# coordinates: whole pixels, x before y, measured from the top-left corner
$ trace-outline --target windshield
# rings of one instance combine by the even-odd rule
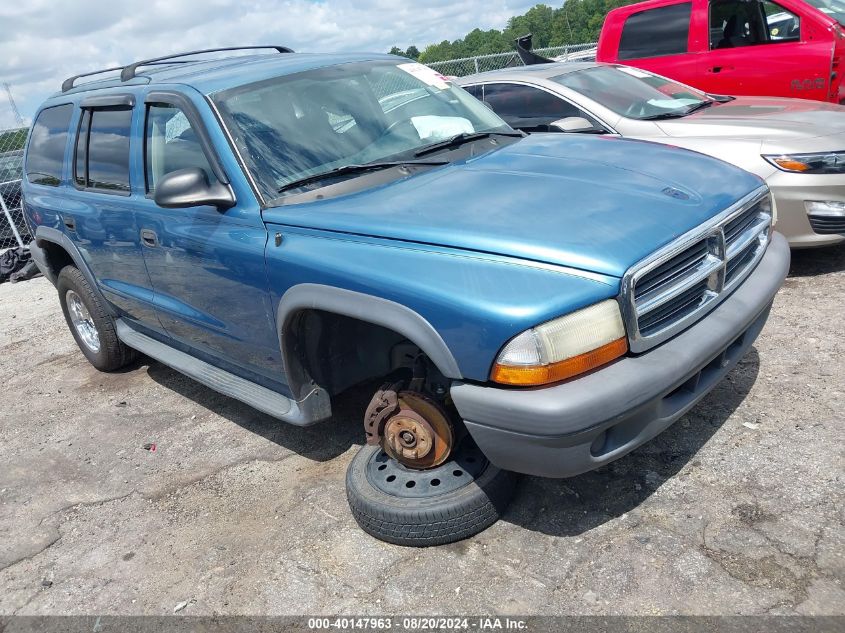
[[[510,128],[492,111],[463,90],[451,84],[433,70],[416,63],[380,62],[356,62],[307,71],[260,82],[217,93],[213,98],[249,169],[266,199],[274,199],[286,184],[346,166],[407,159],[412,160],[416,151],[431,144],[463,134],[493,131],[512,132]]]
[[[845,25],[845,0],[804,0],[810,5],[818,9],[827,15],[837,20],[840,24]]]
[[[683,85],[638,69],[624,66],[598,66],[557,76],[550,79],[581,94],[627,118],[640,119],[654,118],[667,115],[683,115],[700,104],[707,104],[711,101],[706,94]]]

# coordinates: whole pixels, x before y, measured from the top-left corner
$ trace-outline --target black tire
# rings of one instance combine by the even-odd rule
[[[69,265],[60,270],[56,285],[62,310],[69,328],[80,349],[90,363],[98,370],[107,372],[119,369],[137,358],[138,353],[121,342],[117,335],[114,320],[93,290],[85,277],[75,266]],[[100,349],[93,349],[82,338],[73,321],[68,303],[69,292],[75,293],[87,310],[97,334]]]
[[[379,446],[366,446],[361,448],[350,464],[346,476],[346,489],[348,501],[354,518],[363,530],[378,539],[394,544],[419,547],[447,544],[473,536],[496,522],[510,502],[515,486],[515,474],[497,468],[488,462],[481,473],[463,487],[437,496],[425,498],[411,498],[388,494],[373,485],[368,475],[368,464],[379,455],[384,459],[384,454]]]

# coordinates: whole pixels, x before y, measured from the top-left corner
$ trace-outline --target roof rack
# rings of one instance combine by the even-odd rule
[[[268,45],[264,46],[249,46],[217,48],[197,50],[138,61],[125,66],[119,66],[76,75],[68,78],[62,84],[61,91],[66,92],[74,87],[75,80],[82,78],[108,72],[121,71],[120,80],[124,82],[135,78],[137,69],[142,66],[155,65],[168,60],[173,60],[177,58],[207,53],[243,50],[268,49],[273,49],[280,53],[293,53],[292,49],[283,46]],[[172,63],[187,63],[183,61],[175,61]]]
[[[64,80],[61,87],[61,92],[66,92],[74,87],[74,83],[77,79],[103,73],[114,71],[122,70],[123,66],[114,67],[80,74],[70,77]]]

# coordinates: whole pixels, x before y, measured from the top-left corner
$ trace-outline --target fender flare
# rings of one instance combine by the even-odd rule
[[[98,296],[102,304],[109,312],[111,316],[118,316],[111,304],[104,296],[93,274],[76,246],[65,233],[57,229],[44,226],[37,226],[34,241],[30,244],[30,251],[40,271],[55,286],[59,270],[54,274],[49,265],[42,245],[46,242],[53,243],[63,248],[68,254],[76,266],[85,277],[92,289]]]
[[[292,319],[303,310],[314,309],[338,314],[390,329],[406,337],[420,348],[446,377],[458,380],[463,377],[454,357],[441,336],[425,318],[404,305],[377,296],[320,284],[304,283],[293,286],[285,292],[279,303],[276,316],[278,333],[286,375],[289,383],[297,382],[302,373],[296,371],[294,355],[286,341]],[[290,384],[292,390],[295,396],[304,385]]]

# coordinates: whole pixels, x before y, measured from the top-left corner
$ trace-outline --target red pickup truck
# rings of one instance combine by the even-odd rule
[[[672,0],[650,0],[616,9],[608,13],[600,35],[597,54],[597,61],[620,63],[645,69],[688,84],[710,93],[796,97],[845,104],[845,0]]]

